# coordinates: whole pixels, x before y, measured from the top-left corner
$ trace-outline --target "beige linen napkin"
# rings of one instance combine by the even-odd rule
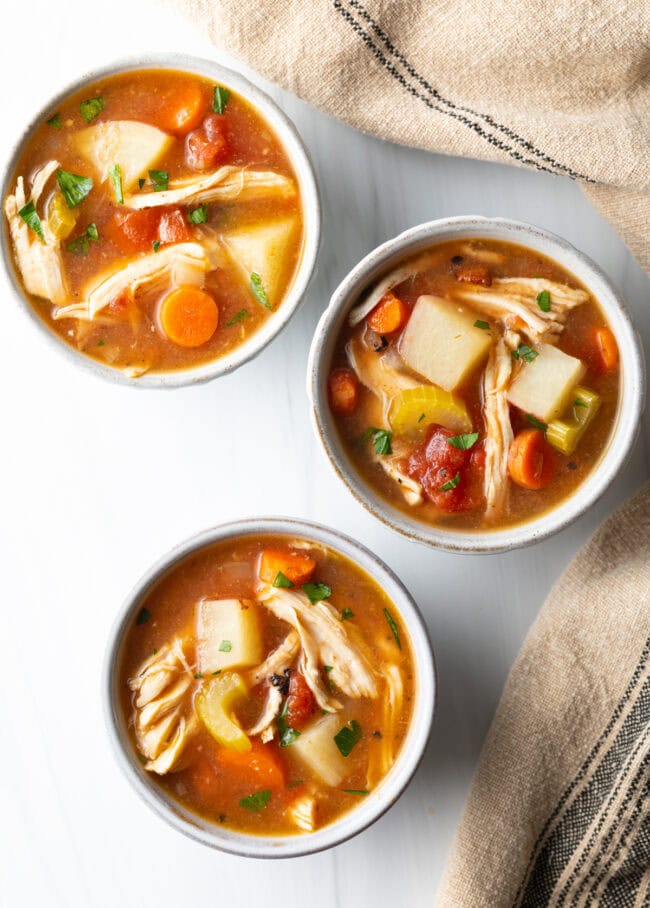
[[[486,742],[460,824],[438,900],[439,908],[488,908],[597,905],[607,908],[639,908],[650,905],[650,488],[650,483],[610,518],[579,553],[550,594],[513,667]]]
[[[386,139],[439,152],[495,160],[573,177],[597,206],[612,221],[646,269],[650,269],[650,0],[355,0],[171,0],[207,29],[214,42],[258,71],[322,109],[363,130]]]

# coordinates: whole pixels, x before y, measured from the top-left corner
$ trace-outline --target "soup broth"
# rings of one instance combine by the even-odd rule
[[[333,821],[356,806],[381,783],[399,753],[409,725],[414,693],[414,667],[408,635],[394,606],[373,579],[342,555],[309,541],[279,536],[251,536],[207,547],[183,560],[149,594],[126,637],[121,664],[122,707],[146,770],[170,796],[209,821],[241,832],[264,835],[309,833]]]

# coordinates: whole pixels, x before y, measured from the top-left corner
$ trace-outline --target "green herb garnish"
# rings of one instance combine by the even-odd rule
[[[526,344],[520,344],[517,349],[512,351],[512,357],[516,360],[522,359],[529,363],[531,362],[540,354]]]
[[[99,241],[99,236],[97,227],[95,223],[90,223],[86,229],[86,234],[89,239],[95,242]]]
[[[56,173],[58,185],[64,197],[68,208],[72,209],[79,205],[87,196],[93,188],[93,182],[92,178],[75,174],[59,168]]]
[[[253,295],[257,301],[267,309],[272,310],[272,307],[269,301],[260,276],[257,272],[252,272],[250,276],[250,288]]]
[[[487,322],[482,320],[476,320],[474,323],[474,327],[476,327],[482,330],[489,330],[491,325]]]
[[[362,737],[362,733],[361,728],[356,720],[351,720],[348,724],[342,727],[338,733],[334,736],[334,740],[342,756],[347,757]]]
[[[446,482],[438,488],[442,491],[449,491],[457,487],[460,481],[460,474],[458,471],[455,476],[450,480]]]
[[[97,346],[104,346],[105,342],[103,339],[101,339],[97,342]]]
[[[341,621],[351,620],[354,616],[354,613],[350,607],[345,607],[341,613]]]
[[[270,789],[264,789],[241,799],[239,802],[240,807],[252,812],[258,812],[264,809],[269,802],[271,794]]]
[[[455,448],[462,450],[470,450],[475,444],[479,437],[479,433],[471,433],[467,434],[463,434],[448,438],[447,443]]]
[[[273,587],[280,588],[292,588],[294,584],[282,571],[278,571],[272,583]]]
[[[54,129],[60,129],[62,126],[62,119],[60,113],[57,112],[50,118],[46,121],[48,126]]]
[[[398,626],[395,621],[388,609],[384,607],[383,611],[384,615],[393,635],[394,638],[397,645],[400,650],[402,649]]]
[[[545,290],[540,292],[537,296],[536,300],[539,307],[543,312],[550,312],[551,308],[551,302],[550,295],[549,291]]]
[[[66,245],[66,249],[71,253],[78,256],[84,256],[88,254],[89,250],[89,243],[87,235],[85,234],[76,238]]]
[[[287,787],[289,788],[293,788],[303,784],[304,779],[298,779],[287,783]]]
[[[91,123],[99,114],[104,108],[105,104],[102,96],[98,96],[81,102],[79,103],[80,113],[86,123]]]
[[[391,439],[392,441],[392,432],[374,427],[369,427],[364,433],[361,441],[366,442],[372,440],[375,453],[379,455],[390,455],[392,452]]]
[[[418,424],[422,422],[425,418],[425,413],[422,413],[417,420]]]
[[[279,745],[282,747],[287,747],[294,743],[300,736],[300,731],[289,726],[285,718],[287,712],[285,700],[285,707],[279,715],[277,720]]]
[[[188,213],[187,218],[190,223],[197,224],[202,224],[208,222],[208,205],[202,204]]]
[[[302,585],[302,589],[309,599],[312,605],[320,601],[328,599],[331,596],[332,592],[331,588],[325,583],[318,582],[316,583],[306,583]]]
[[[213,671],[212,674],[213,675],[219,675],[221,673],[221,669],[216,669],[218,670]]]
[[[532,426],[545,432],[548,428],[548,424],[538,419],[532,414],[525,414],[526,419]]]
[[[124,200],[122,181],[122,172],[119,164],[114,164],[109,171],[109,175],[112,182],[116,201],[119,204],[123,204]]]
[[[231,94],[230,90],[221,86],[214,86],[213,101],[213,110],[218,114],[223,114],[225,110],[228,101]]]
[[[197,680],[202,678],[203,677],[202,674],[197,672],[197,673],[194,674],[194,678]]]
[[[340,789],[345,793],[360,796],[366,796],[370,793],[368,790],[352,789]]]
[[[138,181],[138,185],[139,189],[142,189],[144,187],[146,180],[145,178],[139,178]]]
[[[151,618],[151,613],[146,607],[142,607],[139,612],[136,619],[136,625],[142,625],[148,622]]]
[[[148,173],[153,186],[154,192],[166,191],[168,189],[169,179],[169,175],[168,171],[158,170],[149,170]]]
[[[249,313],[247,309],[241,309],[234,315],[231,318],[226,324],[226,327],[234,326],[235,324],[239,323],[248,317]]]
[[[576,407],[582,407],[586,408],[588,407],[587,403],[582,400],[578,398],[577,397],[574,401],[573,406]]]
[[[29,228],[33,230],[42,242],[44,242],[44,234],[40,218],[36,211],[35,205],[33,201],[30,201],[18,211],[19,215]]]
[[[230,640],[225,640],[225,639],[221,641],[217,651],[221,652],[228,653],[232,651],[232,644]]]
[[[160,240],[155,240],[152,242],[152,246],[153,252],[158,252],[160,248],[161,244]]]

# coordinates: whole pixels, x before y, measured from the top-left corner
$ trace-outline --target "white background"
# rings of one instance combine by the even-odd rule
[[[14,304],[7,283],[0,285],[0,362],[2,395],[1,494],[2,621],[0,631],[0,902],[3,906],[137,906],[220,905],[243,908],[263,894],[265,905],[288,907],[430,906],[481,745],[510,665],[551,584],[594,529],[648,475],[649,423],[628,466],[601,502],[575,526],[534,548],[500,556],[455,556],[431,551],[394,535],[368,516],[331,474],[309,428],[304,376],[309,342],[318,317],[339,279],[366,251],[405,228],[433,217],[462,214],[502,215],[527,220],[560,233],[597,260],[626,296],[647,347],[650,336],[650,284],[616,235],[568,180],[500,166],[434,156],[366,138],[275,89],[270,91],[297,125],[316,161],[324,203],[324,236],[317,273],[305,304],[283,335],[252,364],[207,386],[173,392],[146,392],[104,383],[72,367],[46,345]],[[316,519],[347,531],[377,552],[400,574],[424,611],[438,661],[440,700],[431,743],[419,773],[401,801],[369,831],[331,852],[287,862],[257,862],[215,853],[178,835],[150,813],[123,780],[109,751],[100,708],[99,681],[107,634],[121,600],[148,565],[175,542],[209,525],[243,516],[278,513]],[[144,0],[95,5],[80,1],[25,0],[4,6],[1,69],[3,154],[37,106],[55,89],[84,70],[126,54],[165,49],[212,56],[213,49],[197,30]]]

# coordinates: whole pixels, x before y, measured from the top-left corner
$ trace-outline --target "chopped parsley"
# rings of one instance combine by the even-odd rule
[[[512,357],[516,360],[522,359],[530,364],[533,360],[540,354],[529,346],[525,344],[520,344],[516,349],[512,351]]]
[[[97,343],[97,346],[104,346],[105,342],[103,339],[99,339]]]
[[[231,94],[230,90],[219,85],[215,85],[213,95],[213,111],[218,114],[224,114],[226,106]]]
[[[68,208],[72,209],[79,205],[87,196],[93,188],[93,182],[92,178],[72,173],[61,168],[56,171],[57,182],[66,202]]]
[[[538,419],[532,414],[525,414],[526,419],[532,426],[545,432],[548,428],[548,424]]]
[[[341,613],[341,621],[351,620],[354,616],[354,613],[352,609],[346,606]]]
[[[474,327],[478,328],[482,330],[489,330],[491,325],[487,322],[483,320],[476,320],[474,323]]]
[[[257,272],[252,272],[250,276],[250,288],[253,295],[257,301],[267,309],[272,310],[272,307],[269,301],[260,276]]]
[[[116,201],[119,204],[123,204],[124,200],[122,181],[122,172],[119,164],[114,164],[109,171],[109,175],[112,182]]]
[[[460,481],[460,474],[458,471],[455,476],[451,479],[438,488],[442,491],[449,491],[457,487]]]
[[[155,240],[152,242],[152,246],[153,252],[158,252],[160,248],[161,244],[160,240]]]
[[[146,180],[145,178],[139,178],[138,181],[138,185],[139,189],[142,189],[144,187]]]
[[[320,601],[328,599],[332,593],[331,587],[326,584],[321,582],[315,583],[306,583],[302,585],[302,589],[309,599],[312,605]]]
[[[235,325],[241,322],[249,316],[248,310],[244,308],[240,310],[230,318],[228,322],[226,322],[226,327],[230,327]]]
[[[148,173],[153,186],[154,192],[166,191],[168,189],[169,181],[169,175],[168,171],[158,170],[149,170]]]
[[[287,787],[289,788],[293,788],[303,784],[304,779],[297,779],[287,783]]]
[[[99,238],[98,230],[96,224],[92,223],[87,226],[85,233],[80,236],[72,240],[65,248],[74,255],[83,256],[87,255],[89,251],[89,241],[97,242]]]
[[[372,440],[375,453],[378,455],[390,455],[392,452],[391,439],[392,441],[392,432],[382,429],[374,427],[369,427],[364,433],[361,441],[366,442]]]
[[[353,789],[340,789],[345,793],[364,797],[370,794],[369,790]]]
[[[230,640],[225,640],[225,639],[221,641],[217,651],[221,652],[228,653],[232,651],[232,644]]]
[[[47,125],[54,129],[61,129],[62,125],[62,120],[61,116],[59,112],[56,112],[52,117],[47,120]]]
[[[539,307],[543,312],[550,312],[551,308],[551,302],[550,295],[549,291],[545,290],[540,292],[537,296],[536,300]]]
[[[273,587],[278,588],[292,588],[294,584],[282,571],[278,571],[273,581]]]
[[[587,403],[580,399],[581,398],[576,398],[574,401],[574,407],[581,407],[586,408],[588,407]]]
[[[401,651],[402,647],[398,627],[394,619],[388,609],[384,607],[383,611],[384,615],[393,635],[393,636],[398,647]]]
[[[286,719],[288,708],[288,699],[277,719],[278,733],[278,738],[280,747],[287,747],[294,743],[300,736],[300,731],[291,727],[288,723]]]
[[[86,234],[89,239],[95,242],[99,240],[99,236],[97,227],[95,223],[89,223],[86,229]]]
[[[259,812],[265,808],[269,802],[271,795],[270,789],[266,789],[253,793],[243,798],[239,802],[239,806],[251,812]]]
[[[343,757],[347,757],[362,737],[361,727],[356,720],[350,720],[347,725],[343,726],[340,730],[334,737],[334,741],[338,749]]]
[[[422,422],[425,418],[425,413],[422,413],[417,420],[418,424]]]
[[[136,625],[142,625],[148,622],[151,618],[151,613],[146,607],[142,607],[139,612],[136,619]]]
[[[479,437],[479,433],[471,433],[467,434],[463,434],[448,438],[447,443],[453,447],[462,450],[470,450],[475,444]]]
[[[80,113],[86,123],[91,123],[105,107],[104,99],[100,96],[92,98],[79,103]]]
[[[216,669],[218,670],[213,671],[212,674],[213,675],[219,675],[221,673],[221,669]]]
[[[197,680],[202,679],[203,675],[200,673],[198,672],[194,674],[194,678]]]
[[[203,204],[188,212],[187,218],[190,223],[197,224],[202,224],[208,222],[208,210],[207,205]]]
[[[33,201],[30,201],[18,211],[19,215],[29,228],[34,231],[42,242],[44,242],[44,234],[40,218],[36,211],[36,209]]]

